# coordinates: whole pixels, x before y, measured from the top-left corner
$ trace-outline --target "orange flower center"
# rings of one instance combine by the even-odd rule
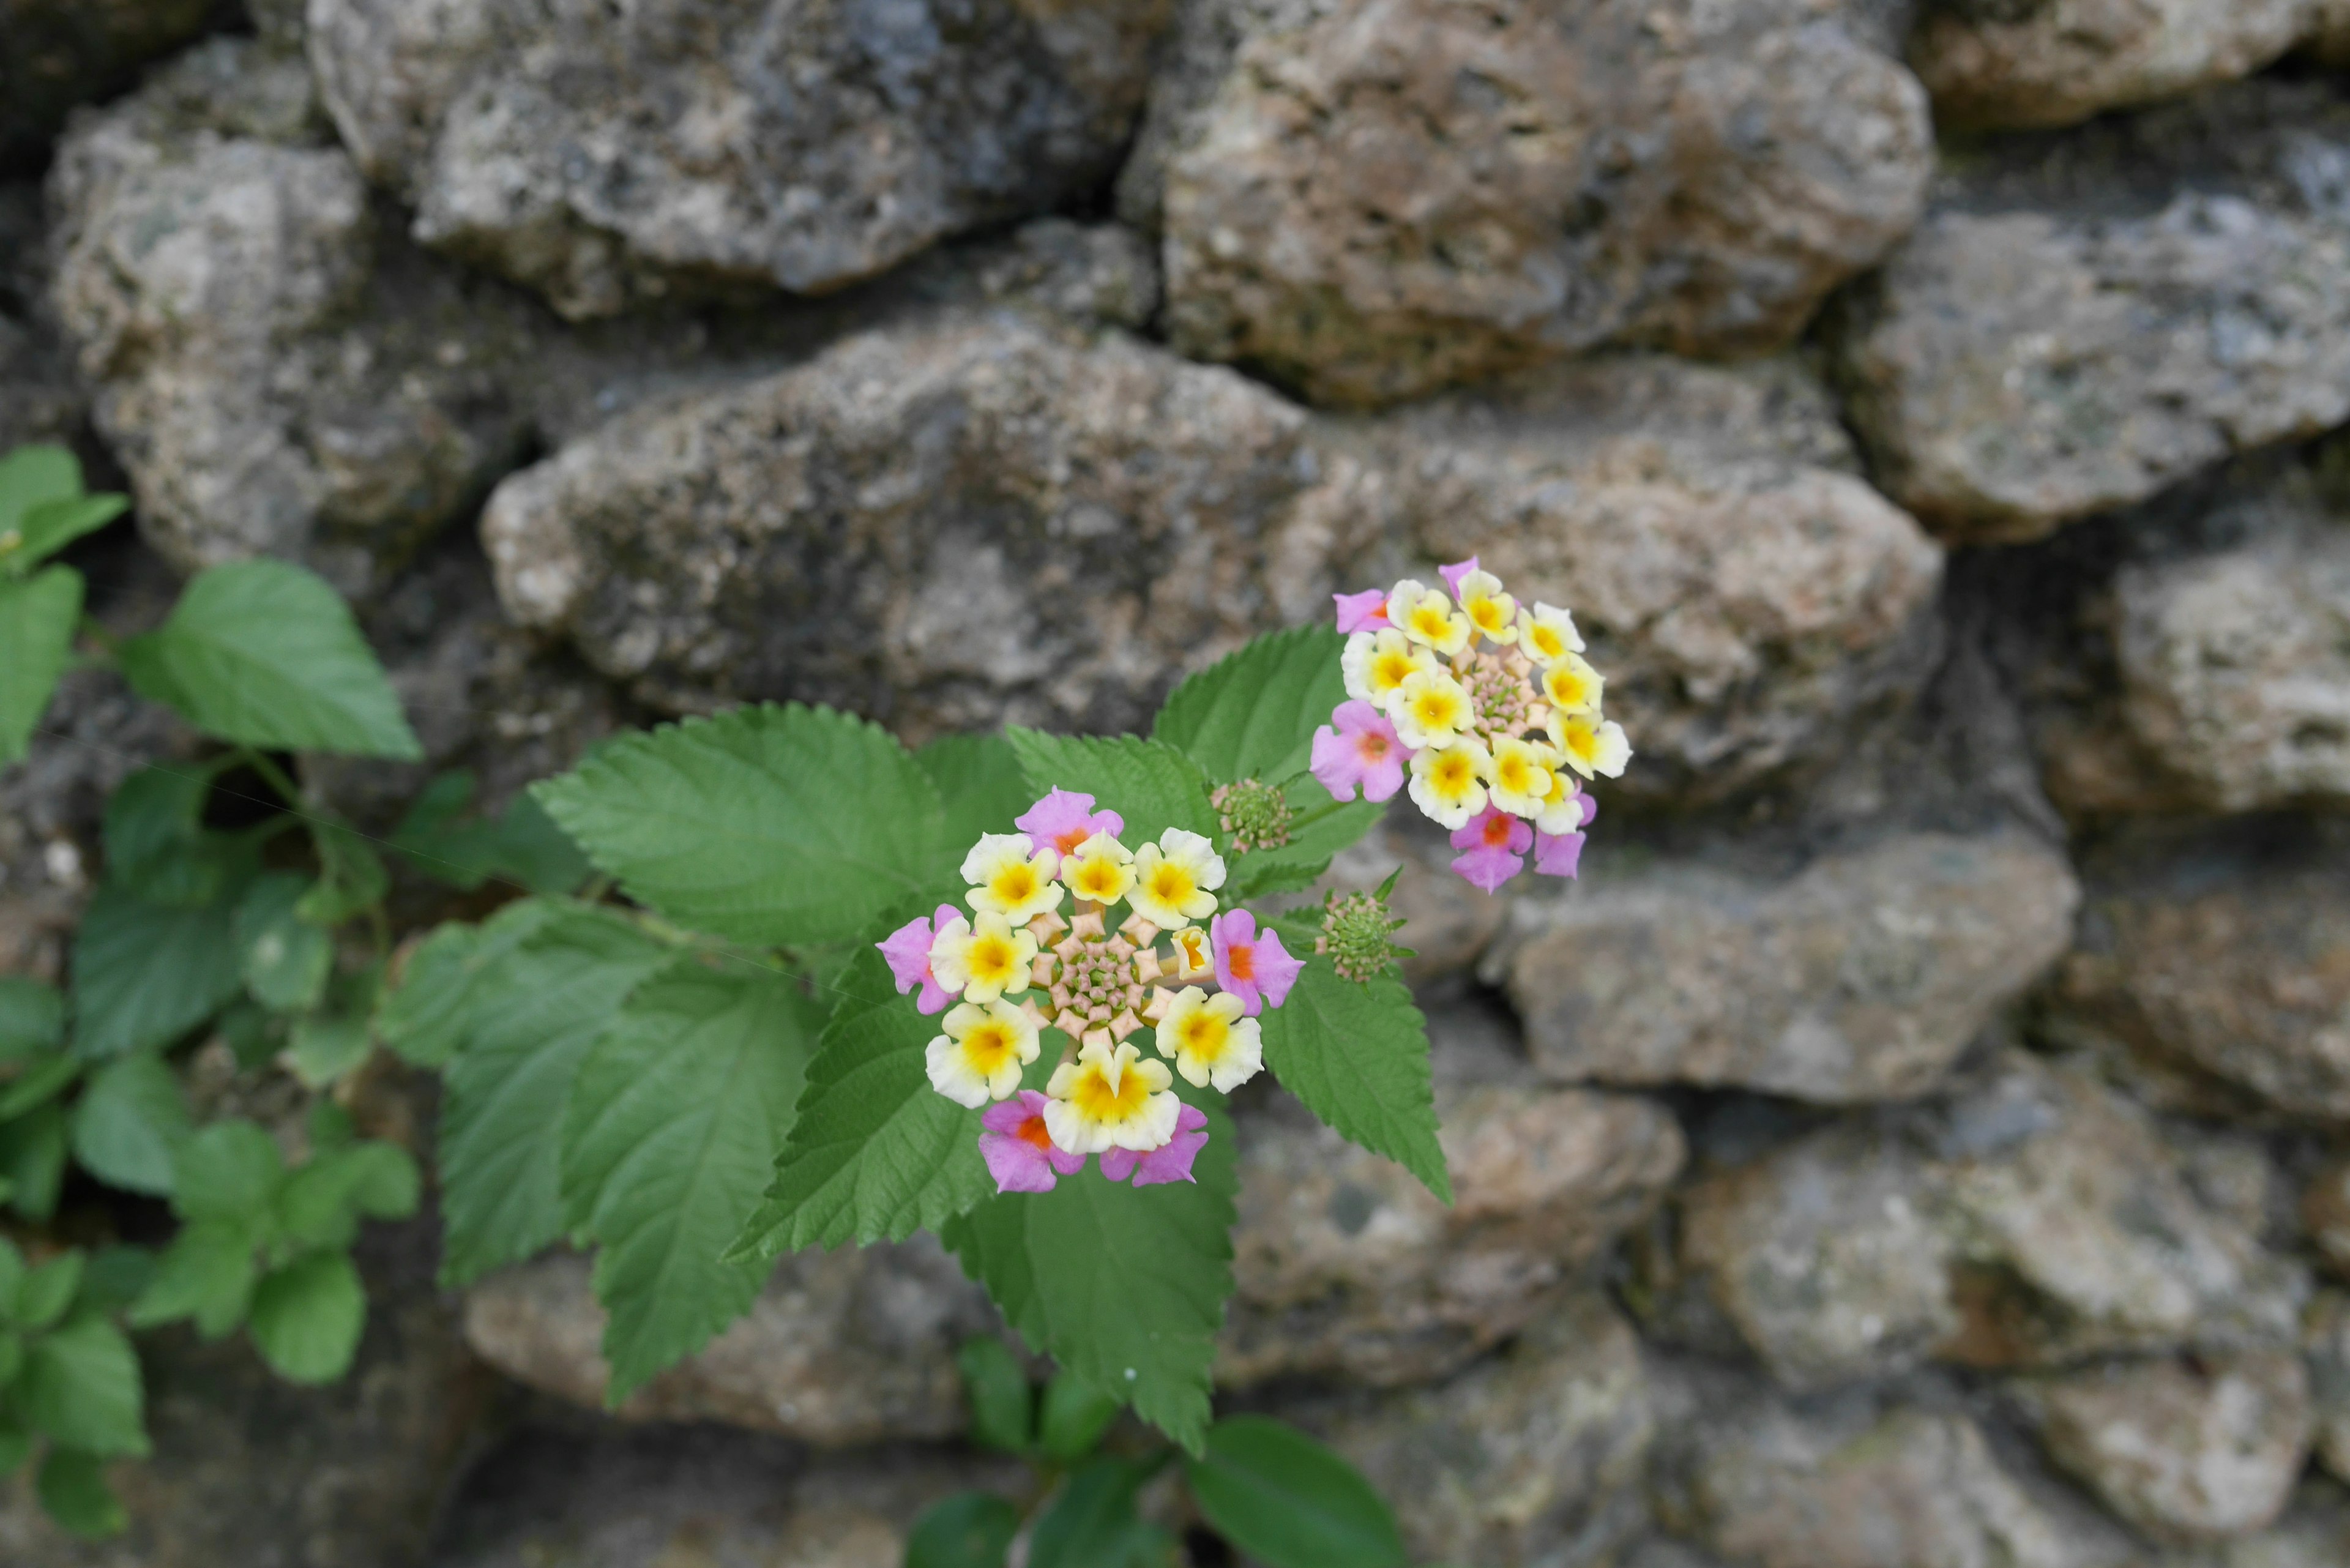
[[[1253,980],[1253,944],[1231,946],[1227,952],[1227,966],[1233,979],[1242,981]]]

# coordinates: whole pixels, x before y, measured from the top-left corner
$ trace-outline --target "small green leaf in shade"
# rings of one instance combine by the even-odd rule
[[[101,1315],[86,1311],[28,1344],[15,1393],[29,1423],[57,1444],[95,1454],[142,1456],[149,1450],[143,1427],[143,1400],[139,1362],[129,1340]]]
[[[502,961],[562,915],[567,906],[555,899],[536,898],[511,904],[481,927],[453,922],[441,926],[408,955],[400,971],[400,983],[386,992],[379,1003],[375,1031],[386,1045],[413,1065],[428,1068],[442,1067],[463,1044],[484,997],[484,987],[496,983]]]
[[[100,1247],[89,1254],[81,1293],[81,1304],[109,1313],[126,1308],[142,1293],[153,1277],[157,1261],[155,1255],[143,1246],[117,1244]]]
[[[237,998],[227,1005],[214,1021],[214,1033],[233,1055],[239,1069],[256,1072],[269,1064],[284,1044],[286,1020],[253,1001],[249,995]]]
[[[886,961],[869,947],[858,951],[839,981],[840,999],[813,1063],[789,1138],[775,1158],[774,1180],[727,1254],[731,1259],[763,1261],[805,1248],[903,1240],[916,1229],[931,1229],[978,1202],[994,1188],[977,1149],[979,1116],[938,1095],[928,1080],[925,1053],[939,1026],[898,993]]]
[[[317,1010],[295,1021],[290,1033],[286,1058],[289,1068],[305,1086],[314,1090],[327,1089],[364,1061],[372,1047],[371,1022],[380,981],[381,965],[378,963],[334,977],[327,999]]]
[[[421,1175],[411,1157],[392,1143],[369,1141],[315,1154],[308,1163],[287,1178],[277,1193],[276,1211],[280,1231],[296,1243],[307,1246],[344,1248],[352,1244],[362,1219],[396,1220],[412,1216],[421,1199]]]
[[[110,795],[104,810],[103,842],[110,877],[135,886],[155,863],[184,849],[202,836],[202,815],[212,784],[208,776],[200,772],[150,766],[130,774]]]
[[[234,922],[245,987],[257,1002],[280,1012],[300,1012],[315,1006],[323,996],[335,955],[329,932],[297,917],[296,909],[311,885],[307,878],[286,872],[270,872],[255,878],[237,907]]]
[[[0,1404],[0,1481],[15,1474],[31,1456],[36,1437],[12,1410]],[[14,1381],[16,1371],[21,1367],[22,1343],[9,1331],[0,1331],[0,1386]]]
[[[1043,1399],[1039,1436],[1040,1447],[1047,1458],[1063,1464],[1073,1464],[1093,1451],[1124,1405],[1081,1378],[1063,1371],[1047,1385]]]
[[[1035,1439],[1035,1398],[1024,1366],[1001,1341],[990,1336],[977,1336],[965,1341],[958,1349],[957,1362],[972,1412],[970,1437],[978,1447],[1011,1453],[1024,1453]]]
[[[284,1176],[283,1160],[276,1144],[264,1128],[250,1121],[228,1120],[206,1125],[182,1147],[175,1160],[172,1208],[184,1220],[218,1220],[251,1224],[268,1213]]]
[[[1266,1417],[1243,1416],[1222,1420],[1210,1429],[1205,1454],[1186,1459],[1186,1480],[1209,1523],[1242,1552],[1273,1568],[1408,1568],[1409,1561],[1395,1520],[1383,1500],[1359,1473],[1336,1453],[1294,1428]]]
[[[16,1287],[12,1319],[21,1329],[44,1330],[58,1322],[73,1303],[79,1291],[86,1262],[84,1253],[70,1250],[38,1267],[27,1271]]]
[[[390,875],[382,857],[369,839],[339,823],[315,818],[310,824],[312,840],[320,859],[320,877],[297,904],[296,912],[302,919],[328,929],[361,913],[382,899],[390,889]]]
[[[940,1234],[1027,1343],[1097,1388],[1127,1400],[1139,1415],[1185,1448],[1198,1449],[1208,1426],[1214,1345],[1232,1284],[1231,1238],[1237,1180],[1232,1123],[1219,1104],[1205,1104],[1210,1136],[1193,1165],[1194,1182],[1140,1188],[1111,1184],[1092,1167],[1042,1194],[998,1194],[940,1228]]]
[[[1026,811],[1037,797],[1029,789],[1018,755],[1003,734],[950,734],[932,741],[915,753],[915,759],[935,785],[945,814],[940,845],[941,859],[934,880],[954,877],[965,854],[983,833],[1012,833],[1014,819]]]
[[[75,1536],[94,1540],[119,1534],[128,1527],[128,1514],[105,1479],[104,1461],[97,1456],[68,1448],[54,1447],[46,1454],[37,1476],[36,1491],[43,1510],[56,1524]]]
[[[63,995],[53,986],[27,976],[0,976],[0,1063],[20,1060],[57,1049],[64,1041],[65,1014]]]
[[[113,493],[56,499],[36,505],[26,514],[22,526],[25,543],[12,558],[27,566],[55,554],[79,538],[104,526],[129,510],[129,498]],[[5,563],[0,561],[0,571],[5,571]]]
[[[161,628],[123,644],[120,656],[124,673],[142,694],[174,708],[197,729],[224,740],[259,746],[416,760],[423,755],[393,690],[339,595],[317,575],[285,562],[263,559],[214,566],[195,576]]]
[[[109,883],[100,886],[77,933],[72,956],[76,1053],[86,1058],[101,1059],[171,1042],[210,1017],[243,990],[234,932],[228,909],[221,906],[176,907],[151,902]]]
[[[983,1491],[968,1491],[951,1495],[926,1511],[916,1522],[909,1537],[903,1561],[904,1568],[1005,1568],[1008,1551],[1020,1525],[1019,1512],[1008,1500]]]
[[[1260,1018],[1264,1060],[1280,1083],[1327,1125],[1354,1143],[1403,1165],[1442,1201],[1451,1202],[1451,1188],[1438,1133],[1425,1023],[1408,989],[1390,974],[1360,984],[1340,977],[1326,957],[1310,958],[1282,1007],[1267,1009]]]
[[[27,1058],[10,1064],[15,1069],[12,1075],[0,1077],[0,1122],[11,1121],[57,1098],[79,1077],[84,1064],[69,1056],[56,1054]]]
[[[390,845],[421,872],[461,889],[471,890],[494,878],[503,878],[542,895],[560,895],[577,888],[593,870],[584,855],[528,794],[517,795],[494,821],[465,814],[475,784],[472,774],[460,770],[437,775],[392,833]]]
[[[1036,1521],[1030,1542],[1029,1568],[1137,1568],[1154,1563],[1153,1551],[1161,1549],[1162,1534],[1141,1521],[1136,1506],[1137,1495],[1150,1471],[1143,1466],[1117,1458],[1102,1457],[1092,1459],[1070,1474]]]
[[[1266,634],[1180,684],[1153,722],[1152,736],[1191,755],[1216,784],[1253,777],[1275,784],[1307,767],[1313,732],[1347,697],[1340,659],[1347,640],[1329,625],[1313,625]]]
[[[1125,825],[1124,839],[1130,848],[1156,839],[1170,826],[1217,836],[1218,820],[1209,802],[1207,779],[1190,757],[1163,742],[1133,737],[1073,737],[1014,728],[1005,733],[1020,761],[1034,800],[1055,787],[1094,795],[1097,807],[1118,811]]]
[[[68,661],[83,601],[83,580],[72,567],[56,565],[25,580],[0,576],[0,767],[25,758],[31,740]]]
[[[615,1405],[660,1370],[699,1349],[752,1305],[768,1270],[720,1259],[756,1204],[791,1120],[824,1018],[791,975],[734,963],[721,971],[685,961],[641,984],[579,1067],[565,1121],[561,1163],[567,1221],[599,1241],[593,1286],[608,1316],[601,1348],[610,1369],[609,1400]]]
[[[193,1220],[182,1226],[158,1262],[153,1276],[129,1308],[128,1320],[132,1327],[143,1329],[183,1319],[192,1320],[203,1337],[215,1340],[234,1331],[245,1318],[258,1274],[255,1227],[249,1221],[235,1220]]]
[[[0,1320],[12,1320],[15,1293],[27,1269],[20,1251],[13,1241],[4,1235],[0,1235]]]
[[[24,535],[24,522],[34,509],[51,503],[82,496],[85,485],[79,462],[71,450],[57,442],[19,445],[0,458],[0,535],[18,535],[4,560],[25,554],[29,542]]]
[[[247,1329],[265,1363],[281,1376],[295,1383],[327,1383],[341,1376],[350,1365],[365,1327],[366,1300],[361,1280],[348,1255],[339,1250],[309,1253],[265,1276],[254,1289]]]
[[[112,1186],[153,1196],[169,1196],[174,1183],[174,1159],[193,1131],[193,1123],[175,1073],[153,1053],[141,1053],[110,1062],[98,1070],[72,1111],[71,1139],[75,1157],[87,1170]]]
[[[653,940],[619,915],[581,905],[559,905],[545,916],[504,911],[482,929],[482,941],[498,953],[476,976],[458,1046],[443,1072],[444,1095],[438,1147],[444,1244],[443,1282],[453,1286],[535,1253],[564,1232],[558,1174],[565,1114],[579,1064],[639,982],[674,961],[678,950]],[[509,943],[508,916],[528,933]]]
[[[27,1114],[0,1125],[0,1179],[10,1185],[9,1203],[17,1214],[31,1220],[45,1221],[54,1214],[68,1161],[67,1117],[61,1107],[53,1102],[41,1105]]]
[[[941,815],[937,792],[915,760],[886,731],[847,714],[795,705],[743,709],[615,739],[574,772],[536,785],[533,792],[556,823],[635,898],[679,924],[757,946],[816,944],[860,937],[879,916],[923,887],[935,869]]]

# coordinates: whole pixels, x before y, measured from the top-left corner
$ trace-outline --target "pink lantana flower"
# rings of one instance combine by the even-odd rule
[[[1534,830],[1528,823],[1491,805],[1451,835],[1451,846],[1465,851],[1451,862],[1451,868],[1482,890],[1491,893],[1520,873],[1524,866],[1523,856],[1534,841]]]
[[[1353,594],[1335,594],[1337,629],[1344,635],[1362,630],[1374,630],[1390,625],[1387,611],[1388,594],[1383,590],[1373,589]]]
[[[942,927],[961,913],[951,905],[941,905],[932,917],[917,918],[876,945],[890,967],[898,992],[902,995],[920,988],[917,1007],[922,1014],[935,1014],[943,1010],[955,994],[940,984],[931,970],[930,955],[934,938],[933,923]]]
[[[1534,868],[1538,873],[1571,878],[1576,877],[1586,835],[1582,831],[1597,815],[1596,800],[1587,794],[1578,792],[1562,804],[1544,813],[1537,822],[1534,841]]]
[[[1124,831],[1121,815],[1111,810],[1094,811],[1094,795],[1055,788],[1014,822],[1028,836],[1033,851],[1051,848],[1066,857],[1098,831],[1115,836]]]
[[[1338,705],[1332,715],[1335,727],[1326,724],[1315,731],[1309,765],[1314,777],[1337,800],[1352,801],[1359,785],[1364,798],[1374,803],[1388,800],[1403,786],[1407,752],[1392,722],[1369,701],[1350,700]]]
[[[1456,602],[1462,598],[1461,580],[1470,574],[1481,570],[1478,557],[1473,556],[1463,561],[1440,566],[1439,571]]]
[[[1050,1102],[1044,1094],[1024,1089],[1012,1097],[990,1106],[981,1117],[984,1129],[979,1139],[980,1151],[1001,1192],[1041,1192],[1052,1190],[1059,1176],[1073,1175],[1083,1168],[1086,1157],[1064,1151],[1052,1143],[1043,1112]]]
[[[1305,964],[1287,954],[1278,932],[1270,929],[1260,929],[1253,915],[1243,908],[1216,916],[1209,925],[1214,970],[1219,988],[1241,1002],[1243,1016],[1255,1016],[1266,1006],[1282,1006]]]
[[[1180,1110],[1175,1134],[1168,1143],[1143,1155],[1121,1148],[1107,1149],[1099,1157],[1102,1174],[1113,1183],[1126,1181],[1131,1173],[1133,1186],[1139,1187],[1196,1180],[1191,1171],[1197,1154],[1209,1139],[1206,1116],[1201,1110],[1187,1104]]]

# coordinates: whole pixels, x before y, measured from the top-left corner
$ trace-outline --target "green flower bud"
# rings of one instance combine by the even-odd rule
[[[1315,943],[1315,952],[1329,956],[1341,977],[1364,983],[1382,973],[1397,959],[1413,956],[1411,950],[1394,944],[1391,935],[1406,922],[1392,916],[1387,901],[1401,868],[1375,892],[1326,895],[1322,931]]]
[[[1235,850],[1242,853],[1280,847],[1289,841],[1292,814],[1282,790],[1253,778],[1217,787],[1211,796],[1225,832],[1232,835]]]

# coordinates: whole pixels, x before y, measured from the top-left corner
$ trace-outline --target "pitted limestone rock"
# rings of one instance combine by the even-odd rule
[[[1564,10],[1512,0],[1475,9],[1417,0],[1343,0],[1319,5],[1211,4],[1195,7],[1142,149],[1149,169],[1128,175],[1131,210],[1161,192],[1171,340],[1190,355],[1255,364],[1326,404],[1380,404],[1608,341],[1643,341],[1701,354],[1783,345],[1830,288],[1877,260],[1915,222],[1932,155],[1924,94],[1907,70],[1855,37],[1834,8],[1794,1],[1730,7],[1611,1]]]
[[[1107,179],[1142,106],[1149,47],[1167,18],[1163,0],[1053,7],[1012,3],[806,5],[781,0],[706,0],[619,9],[579,0],[309,0],[308,45],[327,105],[361,170],[415,205],[415,238],[536,287],[570,318],[608,316],[634,302],[710,285],[752,285],[814,295],[878,274],[939,240],[985,223],[1051,210]]]
[[[1735,1085],[1831,1104],[1915,1096],[1931,1088],[1995,1013],[2063,954],[2070,940],[2078,887],[2062,857],[2022,835],[1911,834],[1823,857],[1788,881],[1755,879],[1692,861],[1600,873],[1554,902],[1521,902],[1493,965],[1520,1010],[1537,1066],[1553,1078],[1631,1085]]]

